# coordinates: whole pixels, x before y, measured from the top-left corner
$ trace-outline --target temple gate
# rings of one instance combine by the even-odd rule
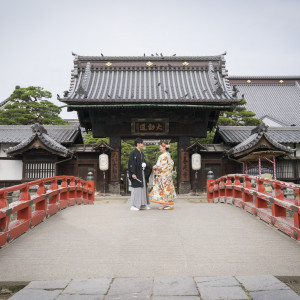
[[[229,111],[241,101],[237,97],[237,91],[233,91],[228,81],[224,55],[214,56],[154,56],[130,57],[80,56],[75,54],[74,67],[72,74],[70,89],[64,93],[64,98],[60,100],[67,104],[68,111],[77,111],[80,123],[87,131],[92,130],[94,138],[109,137],[112,150],[110,154],[110,168],[109,189],[111,193],[120,193],[120,159],[121,139],[138,137],[162,139],[171,139],[178,142],[178,173],[179,193],[189,193],[191,188],[191,170],[189,153],[187,149],[190,145],[190,137],[196,137],[201,138],[206,136],[208,130],[212,130],[218,119],[221,110]]]

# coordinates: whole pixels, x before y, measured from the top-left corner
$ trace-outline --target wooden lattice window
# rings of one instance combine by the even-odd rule
[[[278,178],[293,178],[295,177],[294,170],[294,166],[293,161],[285,160],[281,160],[283,161],[277,161],[276,166],[277,179]]]
[[[25,165],[24,175],[25,179],[35,179],[46,178],[55,176],[55,170],[54,163],[48,162],[26,162]]]

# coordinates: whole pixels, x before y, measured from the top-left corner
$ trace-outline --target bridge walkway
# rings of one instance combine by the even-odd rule
[[[126,201],[101,201],[91,205],[81,205],[70,207],[61,211],[7,245],[0,249],[0,281],[62,280],[80,278],[152,277],[161,276],[219,276],[232,275],[236,276],[253,275],[300,276],[300,252],[299,243],[239,208],[228,204],[193,203],[186,201],[179,201],[173,211],[160,211],[153,205],[151,210],[139,211],[130,211]]]

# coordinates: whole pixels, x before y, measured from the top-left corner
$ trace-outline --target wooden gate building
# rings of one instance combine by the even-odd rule
[[[178,171],[179,193],[188,193],[191,187],[189,153],[186,149],[190,146],[190,137],[206,137],[207,131],[212,129],[216,124],[220,110],[232,110],[234,105],[238,104],[240,100],[228,81],[224,55],[191,57],[175,56],[112,57],[100,56],[80,56],[75,54],[74,65],[71,80],[70,89],[64,93],[63,101],[67,106],[69,111],[77,111],[80,123],[87,131],[92,130],[94,137],[110,137],[110,145],[113,149],[110,154],[110,169],[109,188],[112,193],[120,193],[120,151],[122,138],[134,138],[138,137],[167,139],[168,138],[178,142]]]

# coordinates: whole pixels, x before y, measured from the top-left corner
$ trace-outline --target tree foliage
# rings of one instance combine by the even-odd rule
[[[52,96],[51,92],[47,91],[40,87],[30,86],[26,88],[19,88],[15,89],[13,93],[10,95],[9,100],[10,100],[14,102],[31,102],[35,101],[36,102],[41,100],[44,98],[50,99]]]
[[[15,89],[9,98],[9,103],[0,112],[0,125],[28,125],[33,124],[37,122],[44,125],[65,125],[69,124],[59,117],[59,113],[62,112],[60,108],[44,98],[51,98],[51,92],[43,90],[43,88],[30,86],[31,87]]]
[[[84,144],[89,145],[96,145],[100,143],[102,141],[103,141],[108,144],[109,144],[109,138],[94,138],[92,132],[93,131],[90,131],[83,136]]]
[[[132,139],[121,140],[121,172],[125,172],[128,168],[128,162],[130,153],[137,147],[134,144],[134,140]],[[159,156],[161,153],[159,150],[159,144],[157,145],[150,145],[144,146],[143,152],[145,156],[146,160],[149,165],[155,165]],[[91,131],[85,134],[83,138],[86,145],[96,145],[103,141],[109,144],[109,138],[94,138]],[[175,168],[177,165],[177,143],[171,143],[170,154],[175,164]]]
[[[221,113],[217,124],[221,126],[255,126],[259,125],[262,121],[256,118],[255,117],[255,113],[246,109],[246,104],[247,104],[246,100],[241,100],[240,105],[236,106],[232,112],[228,111],[225,111]]]

